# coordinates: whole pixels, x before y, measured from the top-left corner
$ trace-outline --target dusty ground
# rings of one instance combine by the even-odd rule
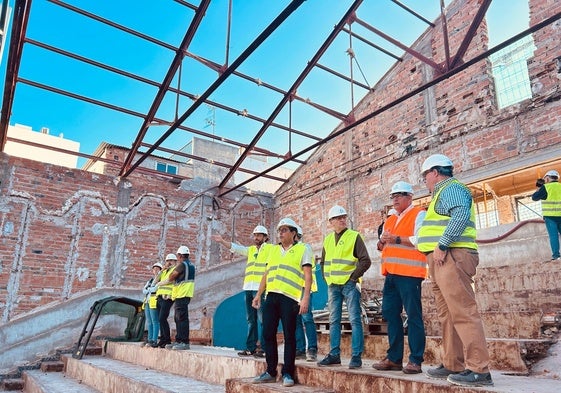
[[[554,379],[561,380],[561,338],[559,333],[557,336],[557,343],[553,344],[549,349],[546,357],[533,365],[531,372],[532,377]]]

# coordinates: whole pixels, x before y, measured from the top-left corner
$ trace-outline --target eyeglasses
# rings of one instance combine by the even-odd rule
[[[427,179],[428,174],[433,172],[433,169],[431,169],[426,171],[421,175],[422,177],[423,182],[426,182],[426,177]]]
[[[289,228],[285,227],[278,229],[279,230],[276,232],[281,233],[289,232],[290,230]]]
[[[394,199],[398,197],[404,196],[408,196],[409,194],[406,192],[398,192],[394,193],[390,195],[390,199]]]

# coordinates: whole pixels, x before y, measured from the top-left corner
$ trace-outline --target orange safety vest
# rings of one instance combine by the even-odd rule
[[[417,250],[415,246],[411,246],[403,244],[388,243],[384,245],[382,253],[382,266],[381,264],[382,275],[393,274],[397,275],[421,278],[426,278],[427,274],[427,265],[425,255]],[[415,228],[415,220],[418,214],[422,209],[419,207],[414,207],[402,216],[398,224],[398,215],[393,215],[387,219],[384,229],[395,235],[405,238],[413,235]]]

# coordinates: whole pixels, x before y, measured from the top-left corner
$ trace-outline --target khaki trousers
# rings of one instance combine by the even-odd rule
[[[467,369],[479,373],[489,372],[489,356],[482,322],[477,307],[474,290],[474,278],[479,260],[479,256],[476,250],[464,248],[450,248],[446,254],[444,265],[434,265],[433,254],[426,255],[436,304],[437,313],[442,329],[442,363],[447,369],[458,372]]]

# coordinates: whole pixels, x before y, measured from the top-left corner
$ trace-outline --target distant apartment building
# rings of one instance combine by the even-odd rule
[[[178,150],[178,154],[172,154],[166,157],[152,155],[144,160],[138,167],[191,179],[198,178],[216,184],[220,183],[233,165],[240,157],[242,149],[227,144],[195,137],[187,144]],[[101,160],[89,159],[81,169],[102,174],[117,175],[130,150],[129,148],[102,142],[92,156],[101,157]],[[250,155],[244,161],[240,170],[236,172],[230,181],[230,186],[240,184],[260,172],[272,166],[267,157]],[[282,183],[280,181],[264,177],[261,177],[245,185],[249,190],[274,193]],[[294,170],[283,168],[277,168],[269,173],[270,176],[282,179],[288,179]],[[141,155],[139,152],[133,160],[134,163]]]
[[[113,144],[102,142],[93,154],[94,157],[99,157],[100,159],[89,158],[82,167],[82,170],[98,173],[117,176],[126,158],[130,151],[130,148]],[[160,172],[163,174],[176,175],[188,178],[192,178],[192,168],[186,164],[173,159],[151,155],[138,166]],[[133,164],[141,155],[141,153],[137,153],[133,160]]]
[[[7,140],[5,145],[4,152],[10,155],[47,163],[54,164],[71,168],[77,168],[78,156],[74,154],[63,152],[68,151],[78,153],[80,148],[80,143],[64,138],[62,133],[56,136],[50,134],[50,130],[44,126],[40,131],[33,131],[32,127],[18,124],[8,126]]]

